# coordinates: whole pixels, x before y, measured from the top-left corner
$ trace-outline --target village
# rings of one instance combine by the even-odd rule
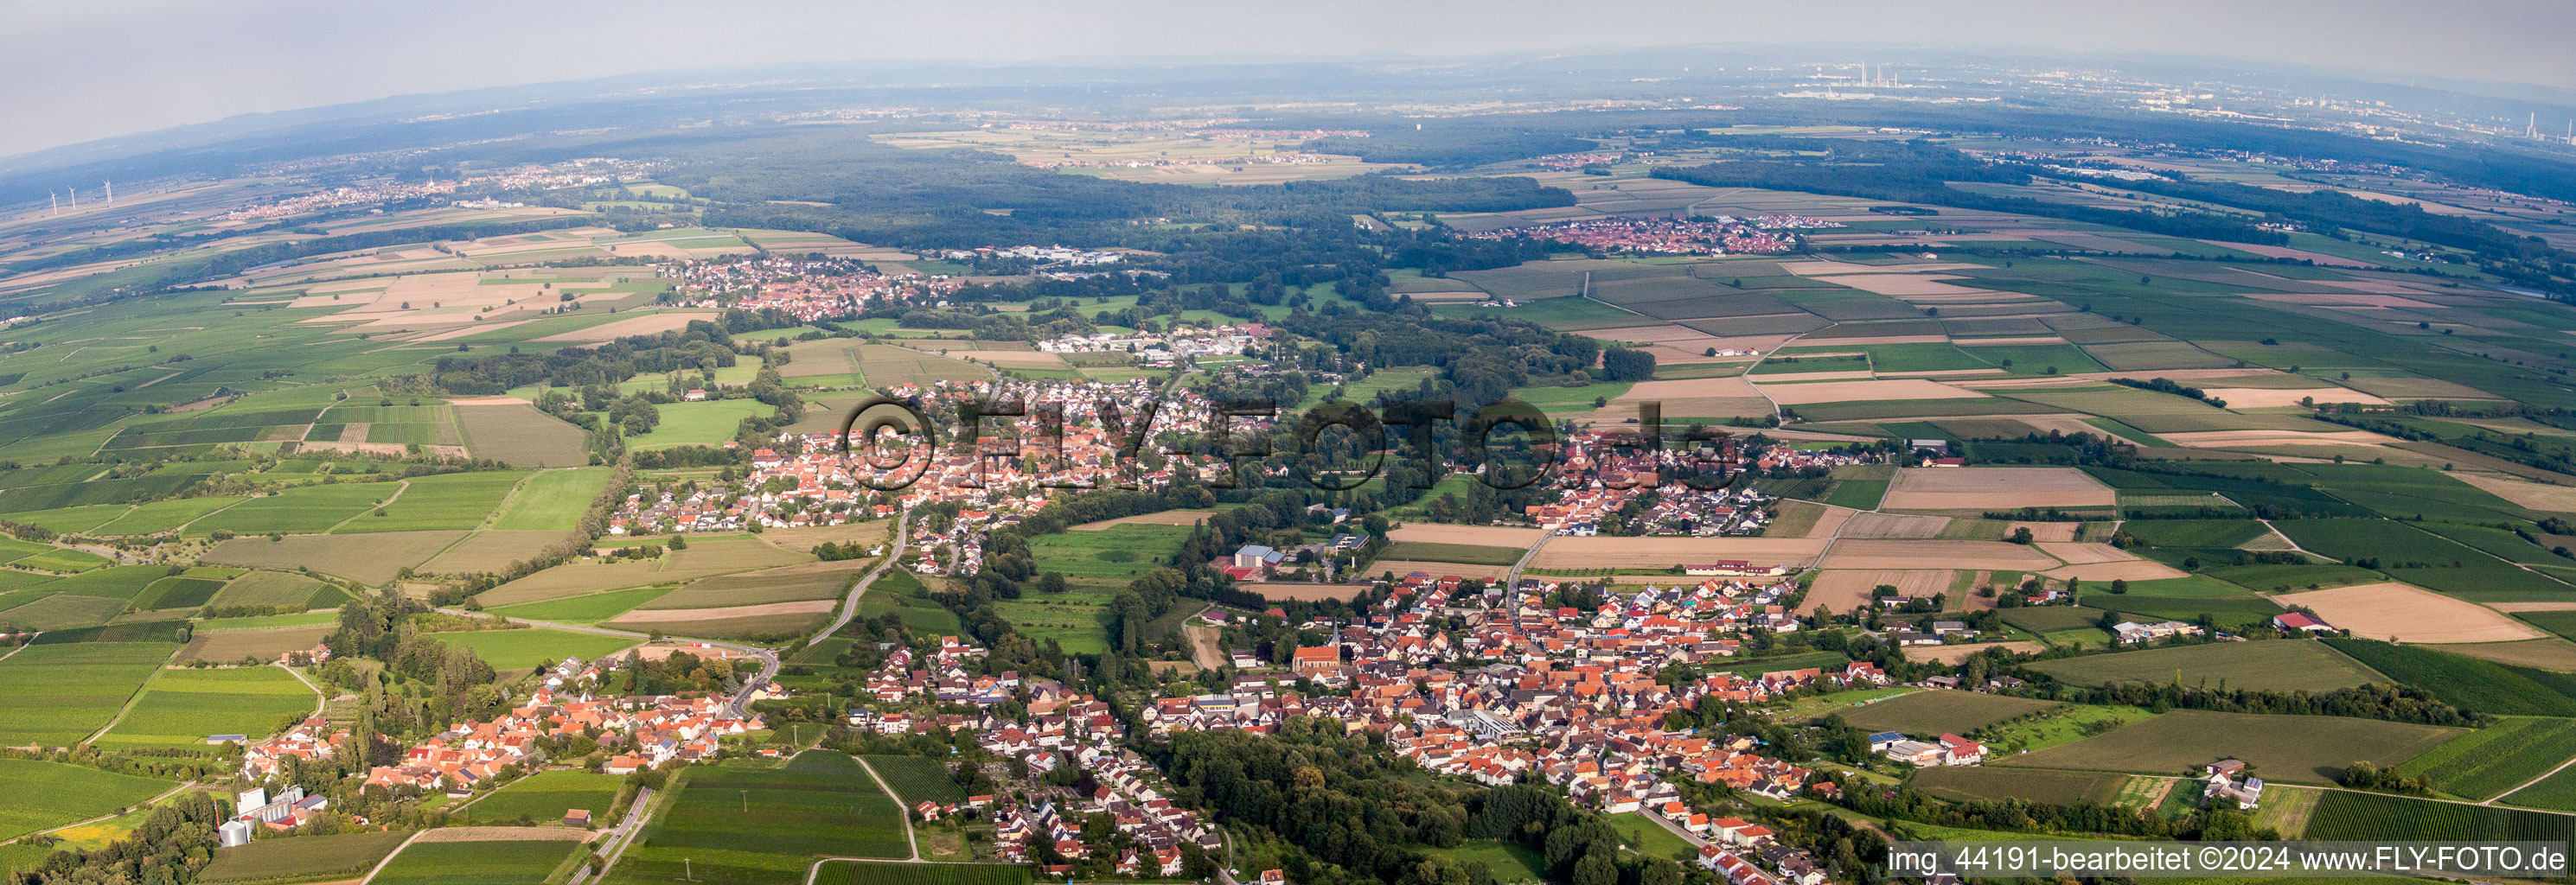
[[[721,260],[686,260],[657,265],[660,273],[678,282],[675,306],[780,311],[805,323],[853,318],[869,301],[918,299],[935,304],[964,284],[947,276],[913,273],[885,274],[853,259],[812,257],[796,258],[772,256]]]
[[[1602,253],[1668,255],[1779,254],[1796,249],[1795,230],[1841,227],[1841,223],[1787,214],[1768,214],[1749,218],[1718,216],[1706,220],[1655,218],[1602,218],[1503,228],[1464,235],[1476,239],[1499,240],[1522,238],[1563,243]]]

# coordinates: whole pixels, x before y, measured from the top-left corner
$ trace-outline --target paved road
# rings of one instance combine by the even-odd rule
[[[809,647],[836,633],[853,619],[860,606],[860,599],[866,590],[886,569],[899,563],[908,542],[907,526],[909,510],[901,512],[891,534],[891,547],[888,553],[852,587],[837,619],[806,641],[805,645]]]
[[[599,838],[594,849],[603,858],[600,870],[603,877],[622,855],[625,849],[632,844],[632,838],[642,827],[651,813],[651,804],[655,791],[649,788],[639,788],[638,794],[630,804],[626,817]],[[582,885],[591,875],[586,867],[569,880],[568,885]]]
[[[1554,537],[1554,532],[1545,532],[1539,541],[1531,546],[1513,566],[1507,574],[1502,585],[1507,592],[1515,592],[1522,572],[1548,541]]]
[[[1643,815],[1651,819],[1669,831],[1685,840],[1695,848],[1705,847],[1711,844],[1708,840],[1671,821],[1662,814],[1649,811]]]

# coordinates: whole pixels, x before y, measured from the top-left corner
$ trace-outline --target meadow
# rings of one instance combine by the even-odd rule
[[[510,840],[473,842],[416,842],[405,848],[370,879],[370,885],[484,885],[501,882],[543,882],[564,860],[582,849],[581,842],[557,840]]]
[[[641,451],[687,445],[713,446],[734,438],[741,420],[748,417],[769,415],[773,409],[751,398],[676,403],[659,406],[660,420],[650,432],[627,440],[630,449]]]
[[[2056,706],[2054,702],[1982,693],[1953,691],[1928,691],[1901,696],[1859,708],[1839,711],[1846,722],[1865,731],[1897,731],[1912,736],[1937,736],[1943,733],[1965,734],[1994,723]]]
[[[563,530],[575,527],[592,502],[605,488],[610,477],[609,468],[601,467],[543,471],[532,475],[515,490],[505,507],[495,516],[491,528],[503,530]]]
[[[804,752],[782,767],[757,767],[740,763],[691,768],[675,800],[650,822],[609,878],[610,883],[663,883],[679,876],[685,866],[700,881],[716,883],[764,883],[796,880],[816,856],[907,857],[913,852],[904,837],[903,812],[848,755],[818,750]]]
[[[2262,642],[2223,642],[2072,657],[2037,662],[2027,666],[2071,684],[2093,686],[2117,683],[2171,684],[2178,678],[2183,686],[2266,691],[2324,691],[2386,681],[2378,674],[2322,643],[2302,641],[2266,641]]]
[[[12,798],[0,806],[0,840],[15,839],[19,836],[100,816],[145,801],[178,785],[174,782],[109,772],[95,768],[34,759],[0,758],[0,792]]]
[[[532,669],[543,663],[574,657],[590,660],[634,646],[638,641],[620,637],[538,628],[433,633],[429,635],[449,644],[470,650],[498,670]]]
[[[2227,757],[2248,761],[2265,780],[2313,784],[2333,783],[2333,775],[2357,760],[2394,766],[2464,732],[2458,729],[2339,717],[2242,714],[2177,709],[2091,738],[1992,761],[1999,766],[2160,774],[2178,774]]]
[[[605,819],[615,803],[623,782],[622,776],[574,770],[554,770],[540,772],[510,783],[484,796],[465,809],[468,819],[477,823],[502,823],[526,818],[537,825],[559,822],[567,810],[578,809],[591,811],[595,821],[604,826],[610,822]]]
[[[527,473],[511,471],[488,471],[434,475],[404,480],[404,488],[388,502],[333,529],[335,534],[435,530],[469,530],[479,527]]]
[[[0,720],[0,746],[68,746],[81,741],[108,723],[177,650],[176,646],[154,643],[70,643],[32,645],[0,661],[0,708],[13,712]]]
[[[255,741],[279,730],[289,719],[314,712],[320,700],[313,689],[278,667],[260,666],[225,669],[179,669],[163,671],[98,744],[110,746],[199,746],[211,735],[243,735]]]

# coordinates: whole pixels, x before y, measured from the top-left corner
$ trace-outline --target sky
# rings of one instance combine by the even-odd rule
[[[1,0],[0,156],[228,117],[406,95],[672,70],[791,62],[941,60],[994,62],[1262,54],[1280,57],[1447,56],[1623,46],[1727,44],[1906,44],[1965,50],[2014,49],[2194,55],[2576,88],[2575,3],[2558,0],[2117,0],[1902,0],[1837,0],[1831,3],[1718,0],[1630,0],[1616,4],[1531,0],[1304,0],[1258,4],[1239,0],[729,0],[723,3],[664,0],[454,0],[432,3],[355,0]]]

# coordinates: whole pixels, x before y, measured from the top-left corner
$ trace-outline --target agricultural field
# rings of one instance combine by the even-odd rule
[[[676,589],[669,586],[656,586],[581,595],[491,609],[491,613],[507,617],[587,626],[612,619]]]
[[[253,570],[232,579],[214,594],[209,604],[221,607],[238,606],[270,606],[290,608],[298,606],[313,606],[317,600],[327,596],[334,601],[343,594],[334,587],[312,577],[288,572]]]
[[[485,630],[428,634],[450,644],[470,650],[498,670],[532,669],[542,663],[574,657],[590,660],[634,646],[638,641],[626,638],[539,628]]]
[[[2552,676],[2507,665],[2443,652],[2424,646],[2398,645],[2354,639],[2329,639],[2326,643],[2396,682],[2421,688],[2444,702],[2474,711],[2499,715],[2576,717],[2576,699],[2557,686],[2566,684]]]
[[[1867,731],[1898,731],[1910,735],[1966,734],[1994,723],[2057,706],[2054,702],[1972,692],[1928,691],[1901,696],[1840,713],[1847,723]]]
[[[2333,775],[2356,760],[2394,766],[2465,732],[2459,729],[2339,717],[2258,715],[2179,709],[2097,736],[1995,761],[1999,766],[2176,775],[2227,757],[2245,760],[2266,780],[2312,784],[2333,783]]]
[[[276,732],[296,718],[315,713],[322,698],[295,676],[278,667],[260,666],[223,669],[174,669],[160,673],[112,730],[98,740],[100,746],[201,746],[213,735],[241,735],[254,741]]]
[[[543,530],[558,531],[573,528],[592,502],[605,488],[610,477],[609,467],[541,471],[532,475],[512,493],[506,504],[494,518],[490,527],[499,530]]]
[[[840,860],[826,862],[819,869],[814,885],[1031,885],[1031,867],[1021,865],[948,863],[880,863]]]
[[[69,746],[82,741],[108,723],[179,648],[161,643],[90,642],[31,645],[0,661],[0,708],[13,712],[0,720],[0,746]]]
[[[455,409],[461,439],[474,457],[498,460],[522,469],[576,466],[588,463],[587,433],[580,428],[539,411],[522,401],[493,404],[458,404]]]
[[[0,789],[12,798],[8,803],[0,803],[0,841],[106,814],[137,804],[179,785],[175,782],[115,773],[89,767],[34,759],[0,758]]]
[[[2576,720],[2545,718],[2512,717],[2471,732],[2405,762],[2399,769],[2402,774],[2425,776],[2438,790],[2468,798],[2482,800],[2492,798],[2549,773],[2570,759],[2576,759]]]
[[[880,791],[854,759],[840,753],[809,750],[779,768],[737,764],[692,768],[672,805],[650,822],[607,881],[614,883],[662,883],[680,874],[684,859],[698,880],[721,883],[758,883],[795,880],[817,856],[909,858],[913,849],[905,841],[902,808]]]
[[[518,483],[530,474],[512,471],[439,474],[404,480],[402,491],[388,502],[333,529],[334,534],[442,530],[468,530],[480,527]]]
[[[504,841],[418,841],[404,848],[369,880],[373,885],[482,885],[499,882],[543,882],[564,860],[582,849],[582,842],[566,840],[508,840]]]
[[[559,822],[568,810],[579,809],[591,811],[596,821],[603,825],[619,794],[623,781],[621,776],[570,770],[552,770],[537,773],[510,783],[484,796],[465,809],[468,820],[478,823],[507,823],[525,818],[537,825]]]
[[[751,398],[676,403],[659,406],[660,422],[648,433],[627,440],[631,449],[641,451],[687,445],[714,446],[734,438],[742,418],[771,415],[772,408]]]
[[[2576,816],[2434,801],[2382,794],[2345,791],[2325,791],[2310,819],[2305,838],[2320,840],[2388,841],[2439,840],[2567,840],[2576,836]]]
[[[946,803],[963,802],[966,797],[965,790],[951,777],[946,763],[929,757],[904,755],[869,755],[861,758],[907,805],[929,800]]]
[[[333,877],[346,878],[362,875],[403,843],[411,834],[401,830],[262,840],[241,846],[215,849],[213,862],[200,872],[197,881],[217,885],[234,882],[318,881]]]
[[[2082,803],[2109,805],[2128,777],[2119,773],[2043,770],[1980,766],[1943,767],[1926,768],[1918,773],[1912,783],[1934,797],[1963,801],[1978,800],[2017,799],[2060,806]]]
[[[316,533],[326,531],[361,514],[395,495],[403,487],[390,482],[302,486],[239,503],[188,524],[186,533],[199,536],[223,529],[239,535]]]
[[[2269,641],[2261,642],[2221,642],[2053,659],[2027,665],[2069,684],[2092,686],[2119,683],[2171,684],[2178,678],[2183,686],[2195,688],[2317,692],[2388,681],[2383,677],[2323,643],[2303,641]]]

